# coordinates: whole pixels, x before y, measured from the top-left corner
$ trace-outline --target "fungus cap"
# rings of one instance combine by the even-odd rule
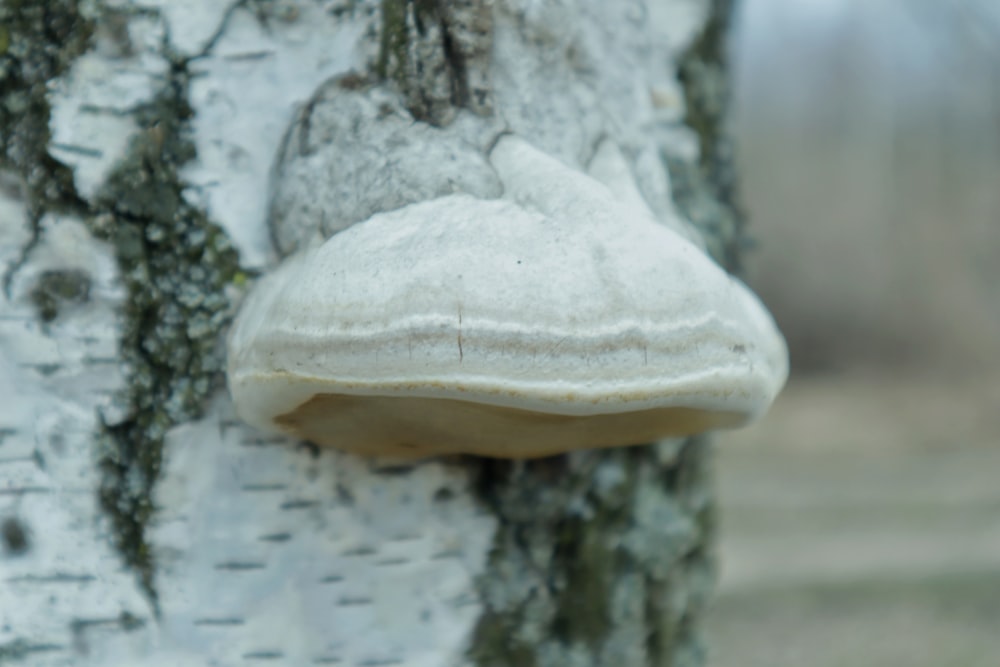
[[[603,184],[560,163],[515,137],[504,137],[489,156],[506,189],[501,199],[485,200],[458,193],[376,215],[332,237],[320,247],[295,255],[255,286],[237,317],[229,342],[228,380],[238,414],[250,424],[361,454],[417,458],[450,452],[510,458],[545,456],[573,449],[636,444],[660,438],[741,425],[766,411],[787,376],[787,348],[770,315],[751,291],[717,266],[695,245],[630,205],[622,205]]]

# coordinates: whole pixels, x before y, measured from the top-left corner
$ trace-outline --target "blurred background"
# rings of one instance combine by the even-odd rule
[[[734,38],[735,116],[745,206],[759,247],[749,253],[747,279],[770,307],[790,342],[794,378],[762,424],[720,437],[717,468],[721,498],[721,587],[708,625],[712,667],[1000,666],[1000,3],[995,0],[738,0],[741,4]]]

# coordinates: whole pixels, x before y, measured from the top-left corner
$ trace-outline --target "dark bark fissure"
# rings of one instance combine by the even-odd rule
[[[89,47],[94,25],[80,13],[77,0],[62,0],[42,3],[29,0],[4,0],[0,5],[0,168],[15,173],[25,203],[31,235],[18,260],[3,273],[3,287],[8,293],[14,276],[41,238],[41,219],[48,212],[80,213],[87,207],[75,191],[72,171],[49,154],[48,148],[51,137],[49,127],[50,108],[47,94],[49,81],[63,73],[77,57]]]
[[[380,50],[376,66],[377,76],[395,82],[405,98],[408,109],[416,119],[438,126],[449,125],[457,109],[465,108],[481,114],[488,114],[491,109],[487,72],[489,55],[492,48],[492,24],[490,3],[480,0],[464,0],[460,2],[447,2],[443,0],[383,0]]]

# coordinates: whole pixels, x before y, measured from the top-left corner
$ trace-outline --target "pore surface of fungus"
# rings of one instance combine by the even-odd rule
[[[626,445],[742,424],[766,411],[787,377],[787,349],[768,312],[748,289],[717,266],[699,248],[634,205],[623,204],[601,183],[552,159],[516,137],[502,137],[489,156],[505,190],[500,199],[482,199],[463,194],[448,195],[376,215],[335,235],[321,246],[292,256],[254,288],[239,314],[230,338],[229,383],[238,413],[254,426],[294,434],[314,442],[364,454],[414,458],[456,452],[511,458],[543,456],[580,448]]]

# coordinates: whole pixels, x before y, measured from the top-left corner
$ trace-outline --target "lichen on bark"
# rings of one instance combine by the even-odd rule
[[[237,255],[222,230],[183,198],[178,168],[195,154],[186,130],[191,111],[186,102],[188,78],[186,59],[164,52],[171,61],[166,82],[157,98],[132,111],[142,131],[133,139],[125,157],[111,173],[94,202],[84,201],[74,187],[72,170],[51,156],[49,82],[69,69],[74,59],[89,49],[97,23],[114,20],[116,11],[93,5],[89,16],[75,0],[40,3],[5,0],[0,8],[0,165],[20,177],[32,234],[20,261],[6,271],[5,285],[27,259],[42,234],[41,217],[50,212],[68,213],[87,221],[92,234],[112,244],[127,292],[122,314],[121,358],[127,368],[127,384],[116,409],[104,413],[102,432],[98,435],[100,464],[104,472],[100,503],[112,521],[116,545],[126,563],[136,571],[143,590],[156,608],[153,555],[145,537],[146,525],[154,510],[151,495],[161,465],[163,439],[170,426],[199,416],[205,401],[219,386],[222,356],[218,340],[230,317],[230,301],[224,289],[240,275]],[[50,270],[38,278],[30,296],[43,323],[54,319],[64,304],[87,300],[89,289],[81,274]]]
[[[715,523],[708,462],[710,447],[702,437],[685,441],[608,451],[590,452],[526,463],[484,462],[480,468],[480,493],[501,522],[488,569],[479,582],[487,609],[476,629],[468,655],[479,666],[490,667],[515,664],[533,667],[601,665],[701,665],[705,656],[697,622],[712,590],[713,567],[710,549]]]
[[[39,238],[41,217],[48,211],[80,212],[86,207],[75,191],[71,170],[50,155],[47,148],[50,140],[48,82],[65,71],[76,57],[88,48],[94,27],[92,20],[83,14],[77,0],[54,0],[50,2],[36,2],[32,0],[3,0],[0,4],[0,166],[17,174],[26,200],[28,222],[32,231],[31,241],[24,250],[25,255]],[[6,290],[20,263],[8,268],[2,279]]]
[[[686,105],[685,124],[695,132],[699,143],[699,156],[696,163],[670,154],[665,157],[671,177],[674,200],[679,210],[701,230],[711,255],[730,271],[739,273],[742,268],[741,255],[751,243],[745,232],[744,216],[740,207],[734,143],[729,115],[730,79],[728,68],[728,36],[734,8],[733,0],[711,0],[711,12],[699,37],[688,48],[679,62],[678,76],[683,88]]]
[[[219,337],[232,316],[226,289],[240,274],[237,254],[221,229],[185,200],[178,170],[195,152],[186,132],[191,112],[187,102],[188,74],[185,61],[178,59],[172,65],[167,83],[157,98],[134,114],[141,128],[120,164],[112,171],[98,196],[91,226],[95,234],[113,244],[127,292],[124,309],[121,355],[127,369],[127,389],[122,393],[119,417],[103,424],[101,466],[105,474],[99,498],[105,511],[114,521],[118,549],[138,574],[142,587],[156,609],[155,558],[146,538],[146,526],[155,509],[151,496],[162,465],[164,439],[171,426],[201,416],[205,402],[220,386],[224,359]]]

